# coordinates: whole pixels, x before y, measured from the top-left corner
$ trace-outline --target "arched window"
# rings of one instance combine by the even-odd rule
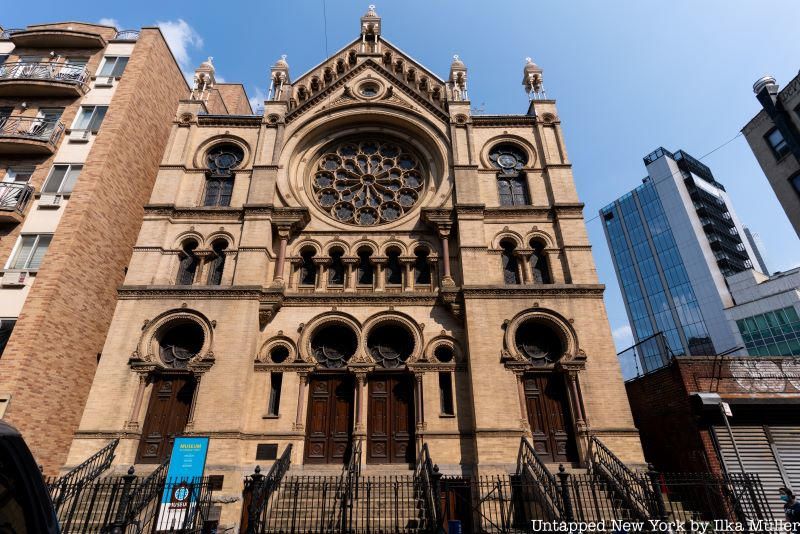
[[[499,170],[497,175],[498,193],[501,206],[529,205],[530,201],[525,174],[521,171],[527,163],[527,154],[515,144],[504,143],[492,148],[488,157],[492,165]]]
[[[356,350],[358,341],[355,332],[348,327],[342,324],[329,324],[319,328],[313,335],[311,342],[311,347],[313,356],[323,367],[334,369],[346,367],[348,360],[352,357]]]
[[[299,285],[315,285],[316,281],[316,266],[313,261],[316,251],[312,248],[307,248],[300,252],[302,261],[300,266],[299,275]]]
[[[344,284],[344,265],[342,259],[344,252],[341,248],[335,248],[330,251],[331,262],[328,271],[328,285],[340,286]]]
[[[387,285],[392,285],[396,286],[402,284],[403,280],[402,266],[400,262],[400,251],[397,249],[391,249],[387,251],[386,280]]]
[[[195,253],[198,243],[193,239],[189,239],[183,243],[181,252],[179,254],[180,261],[176,283],[178,285],[191,285],[194,281],[198,263],[198,259]]]
[[[224,143],[211,148],[205,160],[208,167],[204,202],[204,206],[229,206],[233,190],[234,178],[233,169],[240,165],[244,158],[244,152],[240,146],[230,143]]]
[[[357,284],[362,285],[366,285],[373,286],[373,275],[374,269],[371,260],[372,251],[368,248],[363,248],[358,250],[359,261],[357,273]]]
[[[516,245],[511,241],[505,240],[500,243],[502,250],[501,256],[502,260],[503,276],[505,284],[521,284],[518,261],[515,253]]]
[[[533,250],[530,261],[535,283],[542,284],[548,284],[552,283],[552,279],[549,268],[547,254],[544,250],[545,248],[545,243],[537,239],[535,239],[530,242],[531,249]]]
[[[560,359],[563,353],[563,342],[557,333],[548,325],[537,321],[529,320],[519,326],[515,334],[515,345],[520,354],[533,364],[542,365],[555,362]]]
[[[225,251],[228,245],[227,241],[223,239],[219,239],[213,242],[212,247],[213,255],[209,263],[207,285],[220,285],[225,264]]]
[[[389,369],[402,367],[413,351],[414,345],[414,341],[410,332],[404,327],[398,324],[392,323],[384,323],[373,328],[368,337],[367,343],[370,353],[375,360],[378,366]]]
[[[420,247],[415,250],[414,279],[415,284],[424,285],[431,283],[431,273],[429,261],[429,250],[424,247]]]

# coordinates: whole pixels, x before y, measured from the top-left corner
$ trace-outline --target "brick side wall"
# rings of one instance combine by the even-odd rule
[[[59,227],[0,364],[0,390],[12,393],[12,400],[4,418],[20,429],[37,459],[49,474],[56,471],[64,463],[73,432],[77,428],[116,301],[116,288],[122,281],[141,222],[144,205],[149,197],[179,99],[187,94],[186,83],[159,32],[154,29],[144,29],[140,37]]]

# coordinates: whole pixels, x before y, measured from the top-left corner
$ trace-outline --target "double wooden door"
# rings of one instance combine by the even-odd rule
[[[183,433],[188,421],[196,383],[193,376],[185,374],[177,375],[161,375],[156,378],[153,384],[149,404],[142,429],[142,434],[137,454],[137,463],[161,463],[168,458],[171,452],[175,436]]]
[[[305,448],[305,462],[311,464],[345,463],[350,459],[353,430],[355,385],[352,375],[337,374],[312,376],[309,384],[310,394],[307,419],[307,428]]]
[[[577,457],[572,423],[570,415],[569,404],[564,377],[558,374],[549,373],[545,374],[531,374],[523,376],[527,413],[532,433],[532,442],[537,453],[543,461],[556,462],[577,461]]]
[[[367,463],[413,463],[415,459],[415,425],[413,380],[411,375],[403,373],[370,376],[368,389],[367,458]]]

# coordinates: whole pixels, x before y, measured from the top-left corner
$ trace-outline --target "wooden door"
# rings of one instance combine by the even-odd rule
[[[305,463],[314,464],[344,463],[348,461],[351,452],[354,410],[354,381],[350,375],[319,375],[311,378],[310,386],[305,453]]]
[[[137,454],[137,463],[161,463],[169,457],[175,436],[183,433],[187,424],[196,385],[194,378],[189,375],[164,375],[158,376],[153,384],[149,404],[142,429],[142,434]]]
[[[533,446],[542,460],[554,462],[576,461],[577,457],[565,383],[562,375],[550,374],[533,374],[524,376],[524,386],[528,416],[531,429]]]
[[[367,435],[367,463],[413,463],[415,456],[415,437],[414,392],[412,376],[406,374],[389,374],[369,377],[369,390]]]

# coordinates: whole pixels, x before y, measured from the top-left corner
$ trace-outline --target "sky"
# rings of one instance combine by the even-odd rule
[[[605,300],[618,351],[633,344],[630,329],[600,220],[596,217],[599,209],[641,183],[646,173],[642,158],[660,145],[672,151],[682,149],[698,158],[725,144],[703,160],[726,187],[741,221],[761,237],[769,270],[776,271],[800,265],[800,243],[743,137],[736,134],[760,109],[751,88],[754,81],[769,73],[783,86],[800,70],[800,41],[797,37],[800,3],[796,0],[672,0],[568,1],[516,0],[376,0],[384,37],[445,79],[454,53],[468,65],[469,96],[476,113],[526,113],[528,101],[521,84],[524,59],[531,56],[542,69],[547,96],[556,100],[579,195],[586,206],[584,211],[600,280],[607,285]],[[12,0],[0,0],[0,25],[7,28],[61,20],[81,20],[114,24],[124,30],[159,24],[184,72],[190,73],[205,58],[213,55],[218,80],[243,83],[253,103],[263,100],[268,87],[269,67],[284,53],[294,76],[302,74],[359,35],[359,19],[369,3],[349,0],[235,0],[224,3],[201,0],[141,0],[133,2],[38,0],[34,10]]]

